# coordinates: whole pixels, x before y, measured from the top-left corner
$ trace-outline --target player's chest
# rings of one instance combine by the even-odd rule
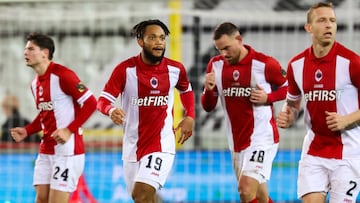
[[[337,80],[336,75],[336,64],[333,62],[309,62],[304,64],[303,75],[302,79],[303,81],[303,87],[305,92],[310,91],[314,89],[335,89],[336,81]]]
[[[57,101],[66,96],[66,95],[61,88],[59,79],[56,77],[52,77],[54,78],[49,78],[45,80],[38,80],[34,88],[34,91],[36,98],[37,103],[48,102],[53,102]]]
[[[174,86],[176,85],[175,81],[177,81],[176,75],[172,74],[169,71],[163,70],[159,71],[138,71],[133,73],[135,74],[128,75],[127,84],[126,83],[127,89],[129,94],[150,95],[166,95],[168,94],[170,89],[175,87]]]
[[[251,68],[244,67],[238,66],[234,66],[236,67],[227,67],[222,70],[222,83],[223,87],[249,87],[251,83],[252,74],[251,73]]]

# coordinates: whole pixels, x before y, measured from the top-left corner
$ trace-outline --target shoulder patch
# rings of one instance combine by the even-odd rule
[[[86,87],[82,82],[80,82],[77,84],[77,88],[79,92],[81,92],[85,91]]]

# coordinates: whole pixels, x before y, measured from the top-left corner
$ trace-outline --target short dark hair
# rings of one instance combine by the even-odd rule
[[[55,47],[53,39],[46,35],[35,32],[31,32],[33,33],[28,34],[26,38],[27,41],[31,41],[42,49],[47,49],[49,50],[49,54],[48,59],[51,60],[52,60],[55,49]]]
[[[320,3],[313,4],[309,9],[307,12],[307,23],[311,23],[311,15],[313,11],[314,10],[318,8],[325,7],[334,9],[334,7],[332,3],[330,2],[318,2]]]
[[[233,33],[239,32],[239,30],[233,23],[227,22],[223,22],[225,23],[222,23],[215,28],[213,35],[213,40],[217,40],[222,37],[221,36],[225,34],[226,35],[230,35],[228,36],[235,34]]]
[[[135,25],[132,29],[132,35],[136,37],[138,39],[143,38],[144,33],[147,26],[152,25],[157,25],[161,27],[165,33],[166,36],[170,34],[170,32],[166,25],[164,23],[157,19],[153,19],[149,20],[143,21]]]

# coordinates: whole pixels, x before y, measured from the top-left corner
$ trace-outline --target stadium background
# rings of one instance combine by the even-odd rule
[[[34,76],[33,71],[24,65],[23,54],[26,33],[33,31],[43,32],[55,38],[56,48],[54,60],[75,70],[84,83],[98,96],[113,67],[123,59],[139,53],[139,47],[130,35],[131,27],[141,20],[157,18],[165,22],[170,28],[171,33],[166,54],[170,58],[181,60],[186,66],[196,94],[196,107],[197,117],[194,135],[185,145],[179,146],[174,168],[165,188],[159,193],[164,202],[238,202],[239,199],[229,156],[222,111],[219,107],[213,113],[204,113],[199,103],[205,69],[208,59],[216,54],[211,37],[214,26],[222,21],[230,21],[239,26],[244,42],[254,48],[277,58],[286,70],[287,61],[294,55],[310,45],[310,37],[303,29],[307,7],[317,1],[309,0],[170,0],[137,1],[114,0],[110,1],[82,0],[0,0],[0,96],[1,100],[8,92],[20,97],[21,113],[30,120],[36,115],[33,99],[28,87]],[[113,125],[108,118],[96,112],[84,126],[88,154],[84,176],[89,189],[98,202],[131,202],[129,197],[125,192],[121,166],[121,127]],[[0,179],[2,183],[0,189],[0,203],[32,202],[35,194],[31,185],[33,168],[33,162],[36,157],[37,145],[22,143],[0,143]],[[297,163],[305,130],[301,118],[291,129],[281,130],[280,149],[275,161],[269,188],[272,198],[278,202],[296,202],[296,185]],[[332,0],[336,8],[338,24],[337,40],[359,53],[360,49],[360,0]],[[176,115],[181,114],[182,108],[177,105]],[[275,106],[276,112],[283,103],[278,102]],[[0,117],[1,123],[6,119],[1,112]],[[82,194],[83,202],[87,202],[86,195]]]

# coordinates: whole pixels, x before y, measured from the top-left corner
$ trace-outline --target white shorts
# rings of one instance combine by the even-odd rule
[[[270,179],[271,172],[272,168],[272,164],[278,149],[278,144],[275,144],[267,146],[250,146],[244,150],[240,152],[232,152],[231,154],[233,166],[236,176],[236,177],[239,182],[240,177],[243,175],[251,177],[257,180],[261,184],[265,182]]]
[[[303,195],[314,192],[320,192],[326,195],[330,190],[330,203],[343,203],[341,202],[351,203],[349,202],[355,203],[360,189],[360,160],[348,160],[330,159],[322,158],[305,154],[299,162],[298,187],[298,198],[301,198]]]
[[[85,154],[70,156],[64,156],[43,154],[39,154],[35,163],[33,186],[40,185],[45,185],[50,184],[50,188],[53,189],[65,192],[71,192],[75,191],[77,186],[78,180],[82,173],[83,173],[85,161]]]
[[[154,152],[143,157],[140,161],[136,162],[130,162],[124,161],[124,175],[127,191],[131,195],[135,182],[140,182],[148,184],[155,188],[156,190],[161,188],[164,184],[172,168],[174,160],[174,154],[159,152]]]

